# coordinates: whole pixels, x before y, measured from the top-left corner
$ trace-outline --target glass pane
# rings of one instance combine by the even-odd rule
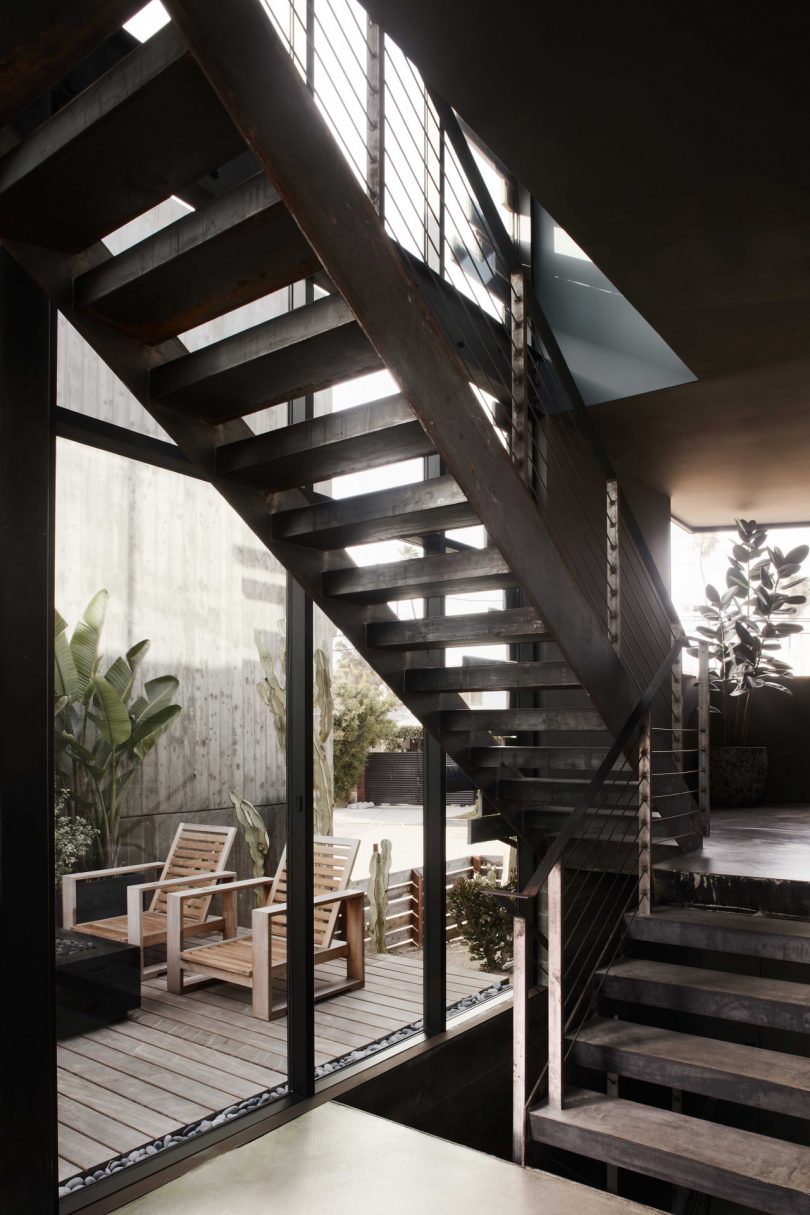
[[[228,869],[240,879],[272,879],[285,846],[285,756],[279,740],[279,704],[271,692],[283,682],[285,573],[210,485],[62,440],[58,448],[56,601],[70,637],[85,612],[84,638],[89,638],[107,604],[98,644],[100,679],[87,697],[71,685],[57,717],[57,784],[56,852],[66,904],[58,949],[60,1142],[60,1183],[80,1188],[119,1163],[130,1164],[283,1095],[286,1083],[286,1022],[253,1017],[250,989],[237,984],[257,891],[187,900],[181,966],[166,975],[169,893],[142,897],[146,971],[141,982],[138,947],[128,945],[127,886],[160,878],[169,857],[171,876]],[[159,863],[122,876],[80,880],[82,872]],[[64,646],[58,650],[64,681],[76,683]],[[149,637],[149,652],[132,648]],[[236,829],[229,853],[227,829]],[[79,874],[70,898],[71,874]]]

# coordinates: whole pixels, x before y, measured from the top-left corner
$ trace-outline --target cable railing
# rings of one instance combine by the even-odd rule
[[[669,694],[686,639],[679,638],[658,668],[613,745],[532,876],[519,893],[498,895],[515,912],[514,1013],[515,1084],[513,1110],[513,1144],[515,1161],[524,1162],[527,1114],[543,1093],[551,1107],[562,1108],[565,1100],[566,1070],[580,1028],[596,1010],[603,982],[622,947],[631,919],[652,911],[654,849],[701,836],[708,783],[708,696],[700,696],[697,726],[684,726],[677,713],[666,727],[653,725],[656,701],[662,693]],[[529,992],[544,984],[548,992],[548,1059],[531,1085],[526,1071]],[[707,655],[702,651],[701,677],[708,688]],[[544,915],[539,916],[540,896],[546,894]],[[543,950],[533,948],[533,941],[542,941]]]
[[[619,655],[634,689],[641,693],[682,629],[649,551],[539,304],[518,243],[520,217],[488,188],[486,177],[517,198],[517,185],[489,166],[484,152],[470,144],[451,108],[426,87],[413,63],[371,21],[356,0],[264,0],[268,9],[354,172],[370,194],[389,232],[462,362],[472,389],[532,494],[560,554]],[[663,697],[655,720],[667,720]]]

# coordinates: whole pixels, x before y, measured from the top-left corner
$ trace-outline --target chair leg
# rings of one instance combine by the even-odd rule
[[[252,922],[253,976],[252,995],[252,1012],[255,1017],[265,1020],[271,1020],[272,1013],[272,940],[269,916],[254,914]]]
[[[365,965],[363,899],[352,899],[347,901],[344,909],[345,917],[346,939],[348,947],[347,962],[347,979],[359,981],[360,985],[365,983]]]

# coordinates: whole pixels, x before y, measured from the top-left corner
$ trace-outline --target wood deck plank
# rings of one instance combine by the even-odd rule
[[[143,982],[141,1008],[132,1012],[126,1020],[59,1044],[60,1114],[60,1181],[176,1129],[286,1080],[287,1034],[285,1017],[267,1023],[252,1017],[250,990],[216,982],[180,996],[167,992],[163,976]],[[392,954],[367,957],[365,987],[319,1003],[315,1009],[316,1064],[326,1063],[422,1019],[422,956]],[[450,966],[447,991],[450,1003],[491,986],[503,976]],[[316,990],[345,974],[345,961],[335,960],[316,967]],[[283,979],[276,985],[279,999],[286,995]]]

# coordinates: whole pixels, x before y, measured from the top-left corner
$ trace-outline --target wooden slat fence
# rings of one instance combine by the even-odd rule
[[[423,887],[423,869],[419,867],[389,874],[385,940],[388,951],[393,952],[406,948],[421,947],[423,943],[424,912]],[[497,877],[501,877],[502,857],[482,855],[449,860],[446,866],[446,887],[448,891],[458,878],[493,869]],[[446,921],[447,941],[460,937],[458,924],[448,910]],[[370,943],[368,896],[365,901],[366,946]],[[367,878],[350,883],[353,889],[365,889],[368,884]]]

